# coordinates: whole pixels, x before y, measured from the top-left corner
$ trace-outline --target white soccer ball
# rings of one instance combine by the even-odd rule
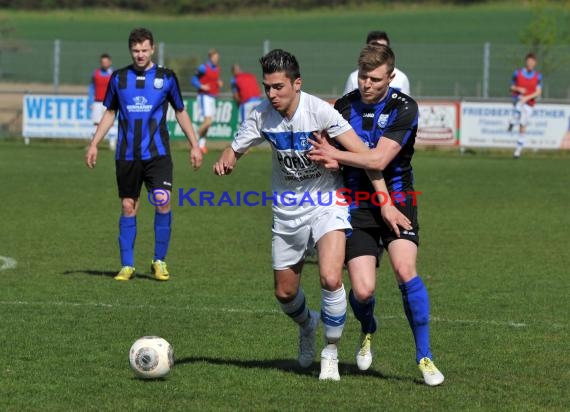
[[[129,356],[130,365],[136,376],[142,379],[153,379],[165,377],[170,371],[174,363],[173,348],[167,340],[157,336],[144,336],[135,341],[130,349]]]

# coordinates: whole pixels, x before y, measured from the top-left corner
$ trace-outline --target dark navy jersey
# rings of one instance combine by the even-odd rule
[[[413,173],[411,163],[418,124],[418,107],[416,102],[409,96],[397,90],[390,88],[386,97],[377,104],[366,104],[361,101],[361,96],[358,89],[337,100],[335,107],[350,124],[356,133],[369,148],[373,148],[377,146],[381,138],[393,140],[401,146],[401,150],[387,166],[383,172],[386,185],[390,193],[413,191]],[[345,186],[353,191],[366,191],[373,193],[374,189],[366,173],[363,169],[347,166],[343,166],[343,174]],[[358,205],[362,208],[375,207],[370,203],[360,201]]]
[[[166,120],[169,102],[176,111],[184,110],[184,106],[177,78],[174,72],[168,69],[155,65],[147,71],[138,71],[131,65],[113,72],[103,104],[107,109],[118,111],[118,122],[119,128],[116,155],[116,160],[147,160],[159,156],[170,155],[169,136]]]

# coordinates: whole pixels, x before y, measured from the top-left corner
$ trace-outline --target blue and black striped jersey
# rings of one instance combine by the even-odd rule
[[[116,155],[116,160],[148,160],[155,157],[170,155],[169,135],[166,121],[169,102],[176,111],[185,110],[177,78],[173,71],[156,65],[145,71],[138,71],[131,65],[113,72],[103,104],[107,109],[118,111],[118,122],[119,128]]]
[[[377,104],[366,104],[361,101],[361,96],[358,89],[337,100],[335,107],[350,124],[361,139],[370,149],[377,146],[381,138],[385,138],[393,140],[401,146],[401,150],[385,169],[383,174],[389,193],[413,191],[413,173],[411,163],[418,124],[418,107],[416,102],[409,96],[397,90],[390,88],[386,97]],[[366,191],[373,193],[374,189],[367,175],[363,169],[347,166],[343,166],[343,172],[344,182],[346,187],[354,191]],[[370,203],[360,202],[360,207],[366,208],[373,207]]]

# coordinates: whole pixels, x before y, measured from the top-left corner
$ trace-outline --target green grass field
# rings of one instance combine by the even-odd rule
[[[419,268],[430,293],[432,312],[432,349],[447,381],[438,389],[422,386],[414,361],[414,347],[391,270],[384,263],[378,275],[377,310],[380,327],[374,342],[375,358],[371,372],[360,373],[353,362],[358,331],[357,321],[350,314],[340,347],[341,383],[319,382],[317,361],[308,373],[296,368],[297,331],[292,322],[280,312],[273,296],[270,250],[270,207],[206,207],[174,206],[174,229],[168,261],[173,278],[162,284],[151,280],[148,267],[153,252],[152,207],[143,200],[138,219],[139,230],[136,246],[138,278],[122,284],[111,279],[119,267],[117,244],[118,211],[112,154],[102,148],[96,170],[87,170],[83,164],[84,145],[33,141],[28,148],[19,141],[0,140],[0,174],[3,184],[0,206],[0,256],[16,260],[17,268],[0,270],[0,411],[113,410],[503,410],[507,411],[566,410],[570,364],[567,352],[570,335],[568,226],[570,161],[567,156],[529,154],[517,162],[498,154],[461,155],[454,153],[419,151],[414,162],[422,228]],[[202,170],[194,174],[188,166],[186,150],[175,149],[175,188],[221,191],[269,190],[270,153],[260,150],[243,157],[234,175],[222,179],[213,175],[210,169],[219,152],[208,153]],[[174,344],[176,365],[166,380],[147,382],[134,379],[128,364],[128,349],[135,339],[148,334],[160,335]],[[316,264],[307,263],[303,283],[311,308],[317,308],[320,297]]]

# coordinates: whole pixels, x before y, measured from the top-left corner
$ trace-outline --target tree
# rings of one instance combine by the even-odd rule
[[[570,42],[570,36],[568,30],[570,23],[569,16],[567,10],[562,9],[563,13],[560,13],[560,8],[554,7],[546,0],[534,0],[532,3],[532,19],[528,26],[521,32],[520,37],[521,42],[528,47],[528,51],[535,53],[540,62],[541,72],[547,74],[555,71],[562,65],[567,63],[567,57],[558,55],[555,52],[556,46]]]

